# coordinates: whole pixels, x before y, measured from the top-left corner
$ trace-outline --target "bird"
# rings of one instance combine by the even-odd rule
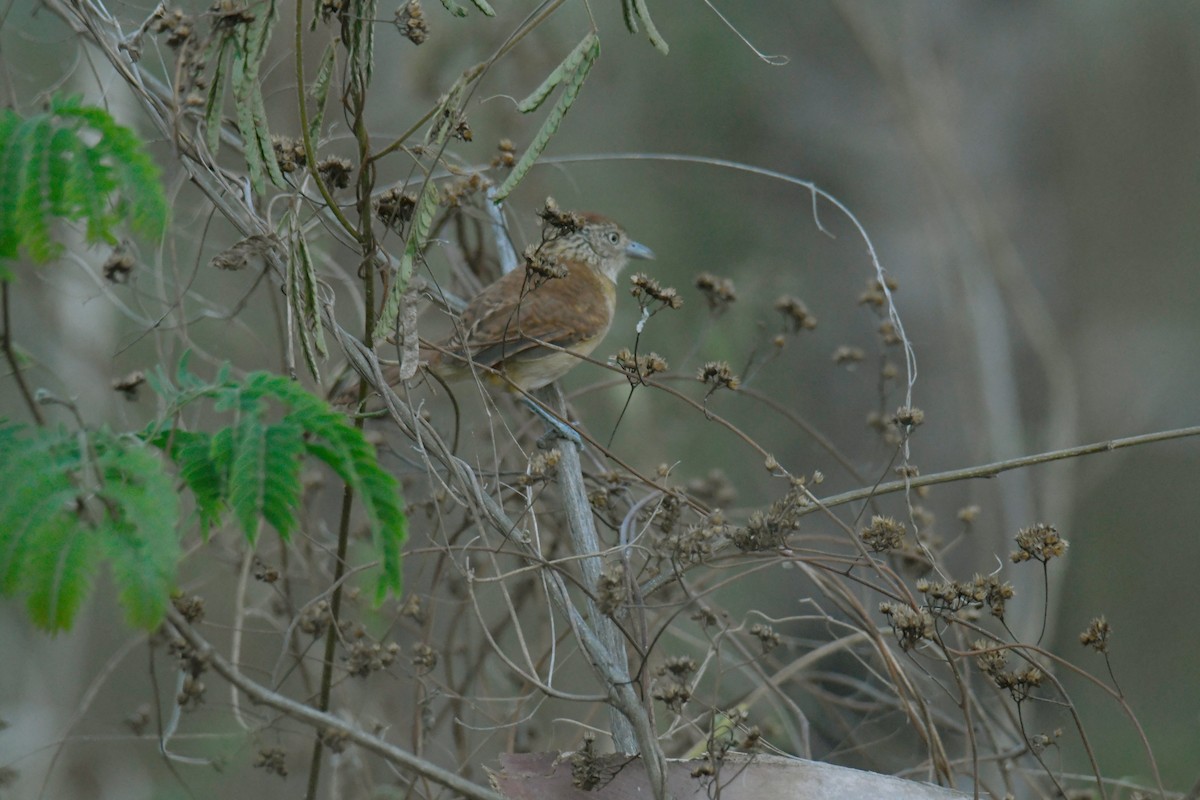
[[[652,249],[632,239],[617,222],[594,212],[561,212],[549,206],[542,216],[547,220],[540,244],[525,249],[525,268],[517,267],[481,290],[461,311],[453,332],[441,340],[420,346],[421,366],[448,384],[475,376],[520,394],[525,403],[566,438],[580,444],[579,434],[529,399],[528,394],[561,378],[599,345],[610,329],[616,309],[617,279],[630,261],[655,259]],[[397,367],[383,372],[389,383],[396,382]],[[334,392],[348,398],[348,386]]]
[[[631,239],[621,226],[603,215],[589,212],[557,215],[548,226],[541,245],[526,250],[526,268],[512,270],[482,290],[467,304],[452,335],[420,351],[428,369],[450,383],[475,375],[498,380],[523,394],[544,387],[563,376],[596,348],[609,331],[616,310],[617,279],[630,260],[654,259],[652,249]]]

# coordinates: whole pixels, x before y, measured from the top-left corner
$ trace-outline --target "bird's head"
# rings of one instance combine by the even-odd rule
[[[629,259],[654,259],[654,253],[650,248],[631,239],[621,226],[607,217],[593,213],[583,213],[578,215],[584,222],[582,227],[558,240],[564,255],[586,261],[615,283],[619,273],[627,266]]]

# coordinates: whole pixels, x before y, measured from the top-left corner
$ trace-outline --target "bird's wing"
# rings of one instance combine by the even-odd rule
[[[468,351],[475,363],[496,367],[503,360],[532,358],[543,341],[565,348],[596,339],[605,334],[611,322],[615,288],[609,280],[583,265],[572,267],[565,277],[545,279],[537,283],[522,270],[510,272],[488,287],[469,304],[462,314],[462,323],[465,340],[458,334],[451,336],[446,345],[447,350],[465,357]]]

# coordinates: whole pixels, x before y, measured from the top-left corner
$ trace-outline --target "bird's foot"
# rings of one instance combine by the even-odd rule
[[[558,440],[566,440],[572,442],[582,450],[583,444],[580,434],[568,424],[555,419],[556,420],[547,420],[548,428],[536,442],[538,449],[545,450],[552,449]]]
[[[563,439],[572,442],[582,450],[583,444],[580,434],[568,423],[554,416],[537,403],[527,398],[523,398],[524,404],[545,421],[547,428],[546,432],[537,440],[538,449],[549,449],[553,447],[556,440]]]

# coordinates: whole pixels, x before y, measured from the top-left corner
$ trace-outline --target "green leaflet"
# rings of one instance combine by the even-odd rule
[[[315,267],[305,238],[301,229],[295,227],[291,233],[291,249],[288,274],[289,284],[289,300],[293,309],[293,322],[300,340],[302,352],[307,366],[317,383],[321,382],[320,370],[317,361],[317,355],[325,359],[327,352],[322,319],[318,309],[317,298],[318,285]]]
[[[559,84],[575,75],[583,61],[596,44],[597,38],[595,32],[589,32],[555,69],[550,73],[540,86],[524,99],[517,104],[517,109],[522,113],[529,113],[540,107],[549,95]]]
[[[492,196],[493,202],[499,203],[506,198],[534,165],[557,130],[563,118],[575,100],[592,66],[600,54],[600,43],[598,37],[590,34],[584,41],[591,39],[589,47],[583,52],[583,56],[576,69],[570,76],[564,76],[565,87],[557,102],[552,108],[535,137],[505,180]]]
[[[101,561],[109,564],[127,617],[134,626],[150,629],[162,622],[180,556],[177,528],[179,508],[171,478],[163,471],[161,463],[137,438],[116,435],[104,429],[91,433],[10,426],[0,430],[0,495],[0,594],[24,594],[33,622],[55,631],[69,627],[89,592]]]
[[[360,498],[370,525],[375,552],[382,569],[375,593],[378,599],[401,588],[401,547],[408,531],[397,480],[378,465],[374,450],[344,416],[288,378],[264,372],[251,373],[243,382],[232,381],[223,373],[215,383],[205,383],[181,366],[177,389],[159,369],[150,382],[168,404],[171,415],[199,399],[210,399],[215,410],[234,413],[234,423],[210,435],[174,430],[146,432],[147,440],[167,452],[196,498],[202,521],[216,523],[225,507],[231,509],[248,539],[254,542],[262,520],[273,526],[286,541],[297,524],[303,489],[300,477],[305,455],[325,462]],[[282,419],[268,424],[267,416],[278,417],[282,409]]]
[[[122,447],[104,447],[96,460],[104,479],[103,493],[111,511],[101,529],[100,545],[112,571],[127,618],[132,625],[147,629],[155,628],[164,617],[181,555],[178,535],[179,501],[171,478],[162,468],[161,462],[133,437],[121,437]]]
[[[370,84],[373,69],[374,21],[377,17],[377,5],[375,0],[350,0],[352,6],[348,24],[344,28],[343,35],[345,39],[348,57],[347,70],[353,93],[364,95]]]
[[[219,150],[226,79],[225,74],[227,55],[233,37],[223,36],[216,45],[216,54],[212,61],[214,65],[205,103],[205,143],[212,156],[216,156]]]
[[[664,55],[668,54],[670,48],[655,26],[650,16],[645,0],[626,0],[627,5],[632,2],[633,11],[636,16],[645,25],[648,38],[654,47]],[[636,24],[631,21],[628,6],[624,10],[626,22],[632,32],[636,32]]]
[[[323,121],[328,91],[334,71],[337,49],[336,40],[327,45],[323,54],[316,77],[308,92],[314,98],[315,110],[309,121],[309,135],[315,144],[318,138]]]
[[[232,66],[230,80],[235,104],[237,124],[243,139],[244,152],[252,187],[256,193],[264,193],[267,176],[276,186],[286,185],[276,160],[265,112],[259,79],[261,63],[266,54],[272,28],[277,17],[275,3],[269,0],[264,9],[257,13],[252,21],[240,24],[237,31],[232,37]]]
[[[403,295],[411,278],[416,258],[424,249],[438,203],[438,190],[432,179],[427,179],[417,204],[405,249],[396,273],[389,289],[389,293],[372,333],[372,341],[377,342],[385,340],[395,330]]]
[[[122,220],[128,220],[136,231],[151,236],[160,236],[167,223],[168,209],[155,164],[144,151],[141,141],[128,129],[117,124],[105,110],[83,105],[78,97],[51,96],[48,111],[25,118],[10,108],[0,111],[0,262],[17,259],[22,249],[35,261],[44,262],[61,253],[61,245],[52,236],[51,221],[56,218],[85,222],[88,242],[117,242],[114,230]],[[0,279],[11,279],[11,273],[0,263]]]

